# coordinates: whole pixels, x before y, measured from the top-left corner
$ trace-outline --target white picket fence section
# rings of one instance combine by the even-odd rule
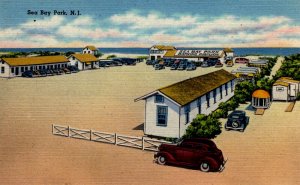
[[[92,141],[113,144],[119,146],[123,146],[128,147],[135,148],[148,151],[158,151],[158,148],[160,144],[167,143],[172,143],[167,141],[161,140],[153,139],[143,136],[142,137],[132,136],[121,135],[116,133],[110,133],[91,130],[84,129],[72,128],[70,126],[54,125],[53,123],[52,128],[52,134],[54,135],[67,137],[79,139]]]

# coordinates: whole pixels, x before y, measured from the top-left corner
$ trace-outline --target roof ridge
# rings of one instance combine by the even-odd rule
[[[186,79],[172,84],[158,89],[160,91],[162,89],[164,89],[180,83],[182,83],[186,81],[201,77],[209,75],[213,73],[219,72],[222,71],[228,72],[226,70],[222,69],[219,70],[215,71],[205,74],[199,76],[191,77]]]

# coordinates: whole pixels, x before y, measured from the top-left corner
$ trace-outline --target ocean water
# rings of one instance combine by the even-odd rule
[[[235,52],[235,54],[240,56],[245,55],[251,54],[254,55],[283,55],[285,56],[293,54],[300,53],[300,48],[233,48]],[[81,48],[0,48],[0,52],[27,52],[40,51],[61,52],[69,52],[67,51],[79,52],[83,49]],[[148,55],[149,51],[149,48],[99,48],[100,52],[104,53],[116,53],[133,54],[144,55]],[[222,48],[177,48],[180,49],[224,49]]]

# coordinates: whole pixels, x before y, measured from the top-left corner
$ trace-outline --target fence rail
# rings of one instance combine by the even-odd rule
[[[119,146],[123,146],[128,147],[135,148],[148,151],[158,151],[158,148],[160,144],[167,143],[172,143],[167,141],[161,140],[153,139],[143,136],[142,137],[132,136],[123,135],[115,133],[110,133],[91,130],[84,129],[72,128],[70,126],[54,125],[53,123],[52,128],[52,134],[54,135],[67,137],[79,139],[92,141],[113,144]]]

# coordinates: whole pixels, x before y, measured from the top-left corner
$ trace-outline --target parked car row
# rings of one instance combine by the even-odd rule
[[[22,73],[22,77],[30,77],[28,78],[37,77],[42,77],[58,75],[66,74],[77,73],[79,71],[77,67],[75,66],[69,66],[65,68],[53,69],[47,69],[33,70],[29,70],[25,71]]]
[[[139,62],[139,60],[131,58],[111,58],[113,59],[100,60],[99,65],[101,67],[111,67],[115,66],[130,65],[136,65],[137,62]]]

